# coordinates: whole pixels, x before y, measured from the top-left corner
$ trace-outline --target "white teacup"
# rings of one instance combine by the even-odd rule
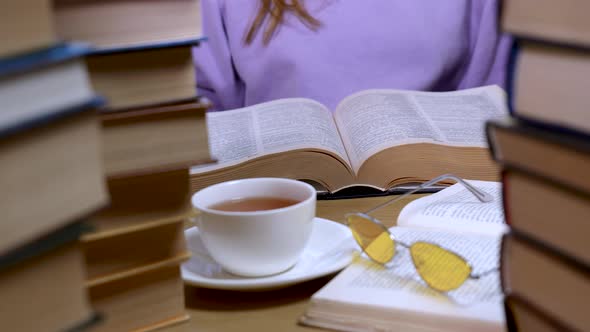
[[[280,273],[292,267],[299,259],[311,235],[316,203],[316,190],[310,185],[301,181],[279,178],[252,178],[219,183],[203,189],[192,196],[192,206],[202,212],[197,221],[200,236],[211,257],[227,271],[240,276],[257,277]],[[230,201],[239,201],[243,203],[256,198],[270,198],[291,200],[295,203],[284,207],[249,211],[245,208],[238,211],[219,210],[231,207]],[[267,202],[273,207],[275,202]],[[250,208],[255,206],[251,203]]]

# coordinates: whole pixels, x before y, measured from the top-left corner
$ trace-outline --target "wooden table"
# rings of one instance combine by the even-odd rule
[[[221,331],[225,332],[272,331],[285,332],[318,330],[297,324],[298,318],[305,312],[310,296],[328,282],[334,275],[324,277],[282,289],[260,292],[245,292],[225,291],[186,286],[185,290],[186,308],[191,317],[191,321],[164,329],[167,332],[186,332],[193,331],[206,332]],[[336,221],[342,222],[344,214],[348,212],[364,211],[392,197],[374,197],[343,200],[327,201],[318,201],[316,216]],[[388,226],[393,226],[401,208],[410,201],[425,195],[415,195],[377,211],[372,215]]]

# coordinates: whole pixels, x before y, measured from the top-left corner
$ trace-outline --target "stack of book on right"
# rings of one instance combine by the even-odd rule
[[[502,239],[501,272],[509,331],[590,331],[590,317],[587,311],[590,300],[590,222],[590,103],[588,97],[590,82],[590,22],[586,15],[590,10],[590,3],[586,1],[511,0],[504,2],[501,19],[503,29],[515,36],[515,46],[511,72],[512,90],[512,116],[504,121],[490,121],[487,126],[487,133],[493,156],[502,165],[503,199],[506,221],[510,226],[510,232]]]

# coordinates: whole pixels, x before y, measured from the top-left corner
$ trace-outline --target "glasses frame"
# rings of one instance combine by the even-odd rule
[[[376,206],[364,212],[351,213],[345,214],[345,224],[350,228],[348,220],[350,216],[358,216],[363,218],[372,222],[386,232],[391,240],[395,248],[398,244],[403,247],[410,250],[413,244],[420,242],[428,243],[439,247],[448,252],[461,258],[470,269],[470,273],[468,279],[476,280],[488,275],[498,270],[497,267],[478,274],[473,274],[473,267],[465,257],[454,251],[435,243],[424,241],[417,241],[412,244],[407,244],[396,239],[386,226],[377,219],[369,215],[371,213],[375,211],[400,200],[424,188],[445,180],[453,180],[461,184],[473,194],[480,202],[485,203],[493,201],[494,197],[490,194],[484,192],[470,184],[461,178],[452,174],[444,174],[430,180],[409,191]],[[392,267],[391,263],[397,252],[397,249],[390,260],[386,263],[381,263],[366,255],[374,262],[388,268]],[[438,291],[442,291],[433,286],[425,279],[420,276],[422,280],[428,284],[428,286]],[[412,263],[419,275],[419,270],[412,257]],[[365,248],[359,245],[362,251],[366,254]],[[466,278],[461,285],[467,280]]]

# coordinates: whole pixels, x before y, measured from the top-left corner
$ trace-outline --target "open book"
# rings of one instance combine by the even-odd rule
[[[283,99],[229,111],[208,113],[207,118],[211,153],[219,161],[215,166],[194,167],[191,171],[191,188],[195,191],[217,182],[248,177],[284,177],[312,181],[332,192],[348,187],[362,185],[385,190],[401,184],[421,182],[444,173],[452,173],[465,178],[485,180],[497,180],[498,172],[488,153],[483,124],[488,120],[505,116],[507,112],[505,92],[497,85],[451,92],[423,92],[396,90],[367,90],[352,95],[344,99],[333,112],[319,103],[309,99]]]
[[[499,274],[499,255],[501,236],[506,230],[501,202],[500,182],[470,181],[473,185],[495,196],[493,202],[481,203],[460,185],[454,185],[435,194],[414,201],[403,208],[398,220],[398,225],[389,229],[396,239],[406,244],[411,244],[417,241],[425,241],[438,244],[464,257],[472,267],[474,275],[487,271],[494,271],[476,280],[469,279],[457,289],[446,293],[442,293],[429,288],[416,272],[408,250],[398,244],[392,267],[386,268],[372,262],[362,255],[311,297],[310,304],[301,320],[303,324],[345,331],[454,331],[504,331],[504,315]]]

